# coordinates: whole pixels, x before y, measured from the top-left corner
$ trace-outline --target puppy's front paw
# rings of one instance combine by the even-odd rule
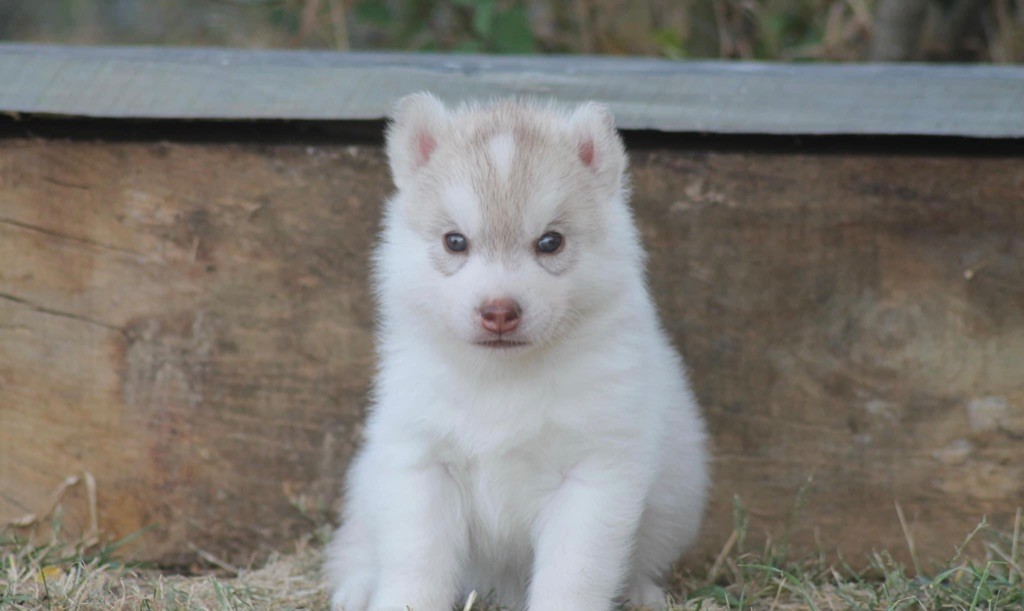
[[[333,592],[331,598],[331,611],[367,611],[372,594],[372,578],[368,575],[347,577]]]
[[[631,585],[627,590],[624,597],[629,608],[636,608],[656,610],[661,610],[666,609],[668,605],[665,592],[650,579],[646,577],[639,576],[635,576]]]

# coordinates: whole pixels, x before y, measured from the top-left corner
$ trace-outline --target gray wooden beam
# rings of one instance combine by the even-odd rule
[[[448,100],[513,95],[552,97],[569,102],[597,99],[611,104],[621,128],[710,133],[908,135],[1024,138],[1024,67],[854,64],[779,64],[732,62],[677,62],[657,59],[576,57],[499,57],[489,56],[127,47],[79,47],[0,44],[0,112],[113,118],[250,120],[255,119],[332,120],[382,119],[400,95],[427,89]]]

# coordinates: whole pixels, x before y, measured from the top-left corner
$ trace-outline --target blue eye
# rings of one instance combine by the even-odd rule
[[[449,252],[456,253],[465,252],[468,248],[468,239],[462,234],[455,232],[450,232],[444,236],[444,243],[446,248]]]
[[[564,243],[564,238],[560,233],[554,232],[548,232],[540,237],[536,244],[536,251],[541,254],[553,254],[559,251],[562,247]]]

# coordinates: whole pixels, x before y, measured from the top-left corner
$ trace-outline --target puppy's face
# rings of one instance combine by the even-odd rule
[[[398,239],[386,246],[384,273],[396,280],[387,291],[403,301],[402,317],[440,332],[441,336],[488,351],[522,351],[559,340],[569,334],[614,287],[615,231],[609,226],[621,201],[625,154],[606,108],[588,104],[569,115],[515,102],[449,112],[436,98],[421,94],[402,100],[388,136],[388,152],[398,192],[388,216]]]

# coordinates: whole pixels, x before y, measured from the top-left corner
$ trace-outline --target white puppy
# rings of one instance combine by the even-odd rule
[[[626,155],[607,107],[588,103],[569,113],[534,104],[506,102],[450,110],[428,93],[403,98],[387,135],[387,151],[397,192],[386,205],[381,243],[376,252],[375,285],[380,309],[379,368],[365,445],[350,468],[342,525],[328,549],[326,568],[335,607],[351,611],[387,609],[446,610],[473,590],[505,606],[536,611],[597,611],[611,609],[616,598],[659,607],[666,603],[658,580],[698,533],[707,491],[705,429],[680,360],[661,327],[645,283],[643,249],[627,203]]]

